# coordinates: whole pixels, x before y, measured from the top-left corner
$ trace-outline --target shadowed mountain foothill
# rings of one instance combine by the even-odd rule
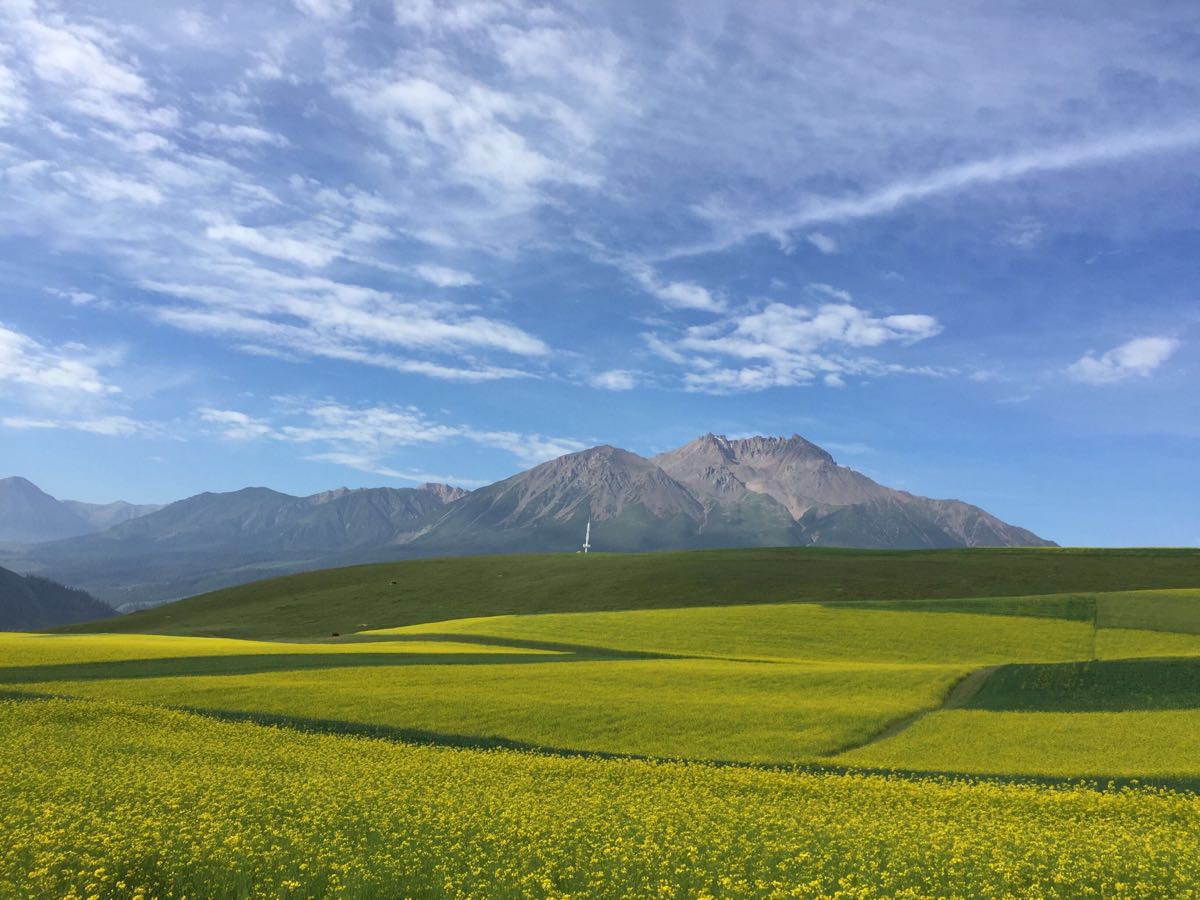
[[[34,630],[81,622],[103,619],[115,615],[114,610],[83,591],[72,589],[46,579],[33,576],[25,577],[0,567],[0,631]]]

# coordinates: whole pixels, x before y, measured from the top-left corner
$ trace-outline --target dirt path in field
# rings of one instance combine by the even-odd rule
[[[993,665],[974,670],[956,682],[945,696],[941,705],[937,708],[922,710],[891,723],[865,740],[845,745],[823,756],[827,759],[891,738],[907,729],[929,714],[943,710],[964,708],[978,692],[989,677],[999,666]]]

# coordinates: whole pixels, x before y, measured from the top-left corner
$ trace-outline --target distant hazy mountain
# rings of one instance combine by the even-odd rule
[[[155,512],[162,508],[162,504],[133,504],[123,501],[117,501],[106,504],[93,504],[70,500],[59,501],[81,517],[88,524],[90,531],[101,531],[129,520]]]
[[[0,631],[33,630],[115,616],[115,610],[82,591],[71,589],[45,579],[36,577],[25,577],[0,567]]]
[[[606,445],[563,456],[469,493],[440,484],[411,489],[342,489],[299,498],[262,488],[191,497],[97,533],[25,548],[15,562],[88,590],[122,610],[291,571],[406,557],[489,552],[568,552],[578,548],[589,520],[595,549],[621,551],[705,547],[825,545],[892,549],[994,546],[1040,546],[1049,542],[959,500],[933,500],[890,489],[835,461],[829,453],[800,437],[731,440],[711,433],[652,459]]]
[[[99,531],[133,518],[157,510],[158,506],[140,506],[119,501],[108,504],[91,504],[68,500],[60,501],[39,489],[36,485],[21,477],[0,478],[0,543],[33,543],[60,539]]]
[[[296,570],[357,561],[383,549],[405,544],[420,521],[466,493],[444,485],[427,485],[413,489],[339,489],[301,498],[258,487],[226,493],[205,493],[176,502],[147,515],[131,519],[104,531],[23,549],[15,558],[26,568],[34,568],[69,583],[82,585],[109,603],[121,607],[165,600]]]

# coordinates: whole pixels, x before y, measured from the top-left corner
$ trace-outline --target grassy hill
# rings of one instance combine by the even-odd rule
[[[491,615],[668,608],[775,602],[840,602],[933,600],[1192,587],[1200,583],[1200,551],[1185,549],[987,549],[924,551],[869,551],[808,548],[781,548],[637,554],[541,555],[426,559],[310,572],[226,589],[110,620],[65,629],[76,632],[113,632],[224,636],[263,639],[315,639],[364,630]]]

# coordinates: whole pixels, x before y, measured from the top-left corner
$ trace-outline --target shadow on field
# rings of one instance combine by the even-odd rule
[[[539,664],[631,658],[631,654],[617,652],[607,653],[597,648],[586,648],[588,652],[563,652],[552,654],[517,653],[362,653],[346,652],[313,654],[295,653],[244,655],[240,654],[11,667],[0,668],[0,684],[34,683],[38,682],[202,676],[231,676],[293,670],[314,670],[359,667],[382,667]],[[650,654],[640,654],[637,658],[658,658]]]
[[[609,648],[600,646],[542,641],[528,639],[471,634],[439,633],[414,633],[410,634],[353,634],[338,642],[342,646],[355,643],[454,643],[550,652],[570,655],[575,658],[602,659],[650,659],[695,658],[677,654]]]
[[[1124,659],[1042,664],[1009,664],[996,667],[980,687],[961,708],[998,711],[1095,712],[1114,712],[1144,710],[1175,710],[1200,708],[1200,658],[1180,657],[1153,659]]]

